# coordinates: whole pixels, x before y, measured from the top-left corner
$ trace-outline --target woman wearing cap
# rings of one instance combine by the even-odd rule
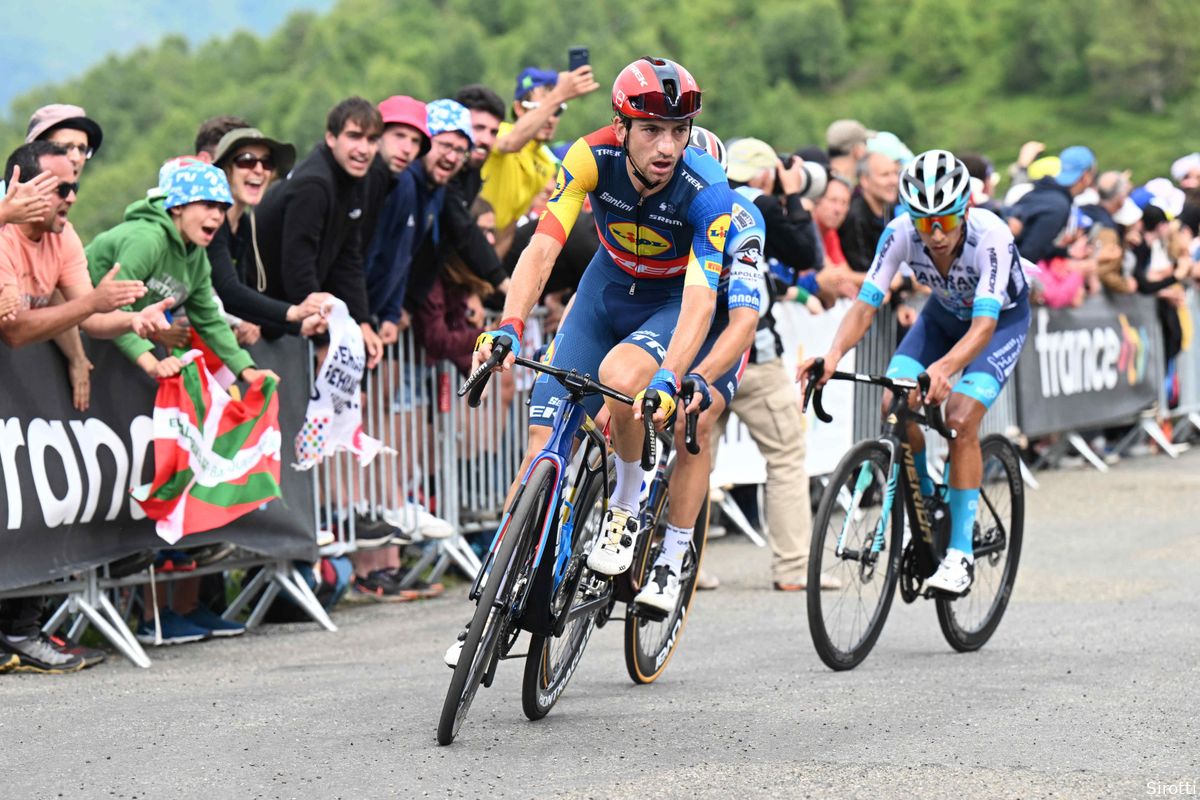
[[[98,235],[85,249],[92,280],[97,283],[114,265],[119,265],[118,278],[144,281],[148,293],[131,307],[133,311],[172,296],[175,308],[184,308],[191,323],[214,353],[238,376],[249,383],[272,372],[255,368],[252,357],[239,346],[214,299],[210,265],[205,251],[223,223],[226,211],[233,202],[224,172],[207,164],[189,163],[175,169],[167,178],[163,191],[129,205],[123,223]],[[159,360],[153,353],[153,343],[128,333],[114,340],[119,349],[153,378],[164,378],[179,374],[183,364],[174,356]]]
[[[219,141],[213,164],[225,171],[233,200],[225,214],[225,218],[207,250],[212,272],[212,283],[227,311],[245,321],[241,340],[250,345],[257,339],[257,326],[270,326],[307,337],[324,331],[326,324],[320,313],[325,303],[333,298],[327,292],[310,293],[301,304],[291,305],[263,294],[266,287],[266,276],[258,250],[254,210],[277,175],[288,173],[295,161],[295,148],[290,144],[277,142],[253,128],[240,128],[229,132]]]

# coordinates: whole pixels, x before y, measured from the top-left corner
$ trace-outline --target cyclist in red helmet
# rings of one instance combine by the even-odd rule
[[[730,196],[722,168],[709,154],[687,146],[693,120],[701,111],[701,89],[689,72],[673,61],[644,57],[624,68],[613,85],[613,123],[575,141],[563,160],[554,194],[513,275],[500,327],[480,336],[475,357],[476,366],[489,358],[494,340],[505,336],[518,352],[525,319],[538,297],[586,198],[590,198],[601,246],[582,277],[572,310],[551,346],[553,365],[590,373],[609,385],[638,398],[656,394],[661,402],[654,421],[661,426],[674,413],[680,375],[690,369],[712,319],[730,213]],[[589,557],[588,567],[602,574],[620,574],[629,568],[640,531],[637,516],[643,472],[639,466],[642,436],[639,414],[627,405],[608,403],[617,462],[615,489],[610,499],[605,532]],[[564,389],[544,376],[534,385],[528,458],[543,447]],[[589,413],[596,415],[601,398],[589,398]],[[456,652],[447,652],[447,663],[456,660]]]

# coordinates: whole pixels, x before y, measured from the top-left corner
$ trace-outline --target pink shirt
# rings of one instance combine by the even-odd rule
[[[0,285],[16,285],[21,296],[24,309],[47,306],[55,289],[77,285],[92,288],[82,241],[68,222],[61,234],[46,233],[36,242],[28,239],[18,226],[12,224],[0,226]]]

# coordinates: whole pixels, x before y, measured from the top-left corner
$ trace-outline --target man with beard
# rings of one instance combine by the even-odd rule
[[[500,124],[493,150],[482,167],[483,187],[480,194],[493,208],[496,216],[497,250],[502,257],[507,251],[518,219],[528,211],[534,199],[555,176],[558,163],[545,145],[554,139],[559,119],[569,101],[599,88],[588,64],[569,72],[560,73],[528,67],[518,75],[512,107],[514,122]]]

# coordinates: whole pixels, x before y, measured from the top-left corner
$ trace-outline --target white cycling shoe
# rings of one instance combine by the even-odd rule
[[[677,606],[681,591],[679,575],[673,565],[662,563],[656,563],[652,569],[648,581],[635,598],[635,603],[655,608],[667,614],[671,613]]]
[[[610,506],[605,516],[603,533],[587,558],[587,566],[595,572],[612,576],[621,574],[628,570],[631,565],[640,530],[637,515],[617,506]]]
[[[973,559],[963,552],[956,549],[948,549],[945,556],[934,573],[924,584],[929,588],[957,595],[963,594],[970,586],[973,580]]]

